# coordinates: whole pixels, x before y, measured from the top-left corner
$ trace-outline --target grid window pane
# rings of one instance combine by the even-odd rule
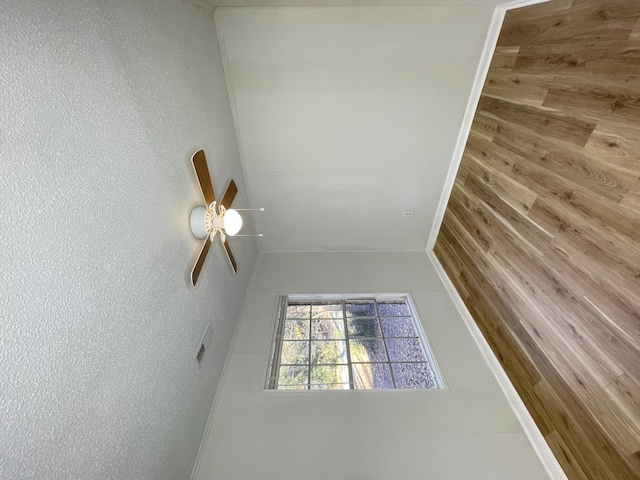
[[[351,389],[351,387],[349,383],[336,383],[334,384],[314,384],[310,385],[310,389],[313,390],[347,390]]]
[[[344,383],[348,384],[349,380],[349,376],[348,365],[320,365],[320,366],[311,366],[311,384],[331,384]]]
[[[291,319],[310,319],[311,306],[307,304],[299,305],[293,304],[289,304],[286,309],[286,318]]]
[[[301,385],[290,385],[280,384],[278,387],[279,390],[307,390],[308,388],[307,384]]]
[[[393,372],[396,383],[396,388],[403,389],[421,389],[436,388],[435,380],[431,369],[427,363],[392,363]]]
[[[345,305],[346,313],[348,318],[359,317],[374,317],[377,315],[375,307],[375,303],[372,301],[359,301],[357,302],[347,302]]]
[[[344,320],[311,320],[311,338],[316,340],[345,339],[344,324]]]
[[[341,303],[335,303],[333,304],[315,304],[311,306],[311,318],[316,319],[326,318],[329,319],[341,319],[343,316],[343,309]]]
[[[410,311],[408,305],[404,302],[379,302],[378,306],[379,308],[379,316],[410,316]]]
[[[334,301],[290,302],[284,297],[281,301],[280,317],[273,348],[274,356],[269,376],[269,388],[290,389],[388,389],[442,388],[442,383],[438,376],[414,313],[407,300],[401,296],[396,300],[344,300]]]
[[[357,317],[347,319],[348,333],[350,337],[366,337],[381,338],[383,334],[380,324],[377,318],[365,317]]]
[[[388,360],[384,342],[382,339],[350,339],[350,353],[352,362],[387,362]]]
[[[343,364],[347,363],[346,342],[344,341],[311,341],[311,364]]]
[[[356,389],[390,389],[394,388],[389,365],[388,363],[353,363],[353,378]]]
[[[293,340],[304,340],[309,338],[310,322],[307,320],[286,320],[285,323],[283,335],[284,339]]]
[[[309,370],[308,366],[281,366],[278,378],[278,385],[294,386],[298,386],[302,385],[306,387],[307,382],[308,384],[308,374]]]
[[[305,341],[288,341],[284,340],[282,344],[281,364],[309,364],[309,342]]]
[[[416,338],[392,338],[386,340],[389,351],[390,358],[392,362],[419,361],[425,362],[426,358],[420,341]]]
[[[412,318],[408,317],[384,317],[380,319],[382,324],[382,329],[386,337],[417,337]]]

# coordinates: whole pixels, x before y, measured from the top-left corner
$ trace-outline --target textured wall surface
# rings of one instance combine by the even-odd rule
[[[213,245],[196,288],[191,287],[187,278],[200,246],[188,230],[188,213],[201,199],[189,157],[198,148],[206,149],[216,190],[220,193],[232,177],[241,189],[234,206],[247,206],[231,112],[212,13],[176,0],[101,2],[2,0],[0,10],[0,479],[185,479],[190,475],[256,254],[253,239],[238,238],[231,244],[239,265],[239,276],[233,276],[220,246]],[[207,322],[213,321],[213,342],[200,367],[192,359]]]

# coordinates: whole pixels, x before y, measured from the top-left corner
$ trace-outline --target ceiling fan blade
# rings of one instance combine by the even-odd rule
[[[234,271],[237,275],[237,265],[229,246],[227,242],[223,242],[223,244],[229,260]]]
[[[224,205],[225,209],[229,209],[238,191],[237,187],[234,181],[232,179],[221,201],[221,205]]]
[[[192,285],[195,286],[201,271],[208,252],[211,245],[211,241],[208,236],[202,247],[201,251],[192,271],[191,275]]]
[[[194,154],[192,158],[193,165],[195,170],[206,205],[208,205],[215,200],[215,195],[211,180],[205,155],[203,150],[200,150]]]

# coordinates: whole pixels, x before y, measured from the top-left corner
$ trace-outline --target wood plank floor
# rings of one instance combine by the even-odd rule
[[[561,0],[508,11],[434,250],[570,479],[640,479],[640,0]]]

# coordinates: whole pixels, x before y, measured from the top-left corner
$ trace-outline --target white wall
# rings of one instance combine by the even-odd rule
[[[267,209],[256,217],[256,228],[266,235],[258,241],[261,251],[424,251],[456,141],[493,10],[492,6],[478,4],[474,6],[219,8],[216,12],[228,65],[229,80],[237,116],[237,126],[252,203]],[[412,219],[401,216],[404,210],[415,211]]]
[[[276,480],[323,479],[375,480],[429,478],[455,480],[537,480],[548,478],[520,426],[432,266],[424,253],[281,254],[260,253],[247,295],[246,302],[219,402],[203,452],[198,480],[272,479]],[[448,388],[444,391],[345,391],[283,392],[263,390],[274,319],[277,295],[281,293],[411,293]]]
[[[201,199],[189,157],[198,148],[206,149],[216,189],[220,193],[231,177],[239,184],[238,206],[247,204],[224,72],[212,14],[177,0],[139,0],[123,2],[3,0],[0,5],[0,448],[0,479],[185,479],[190,474],[232,336],[256,252],[255,244],[247,238],[232,242],[240,273],[235,278],[219,245],[212,248],[196,288],[189,286],[188,275],[201,244],[190,235],[187,215]],[[213,321],[213,343],[200,368],[192,358],[207,322]]]

